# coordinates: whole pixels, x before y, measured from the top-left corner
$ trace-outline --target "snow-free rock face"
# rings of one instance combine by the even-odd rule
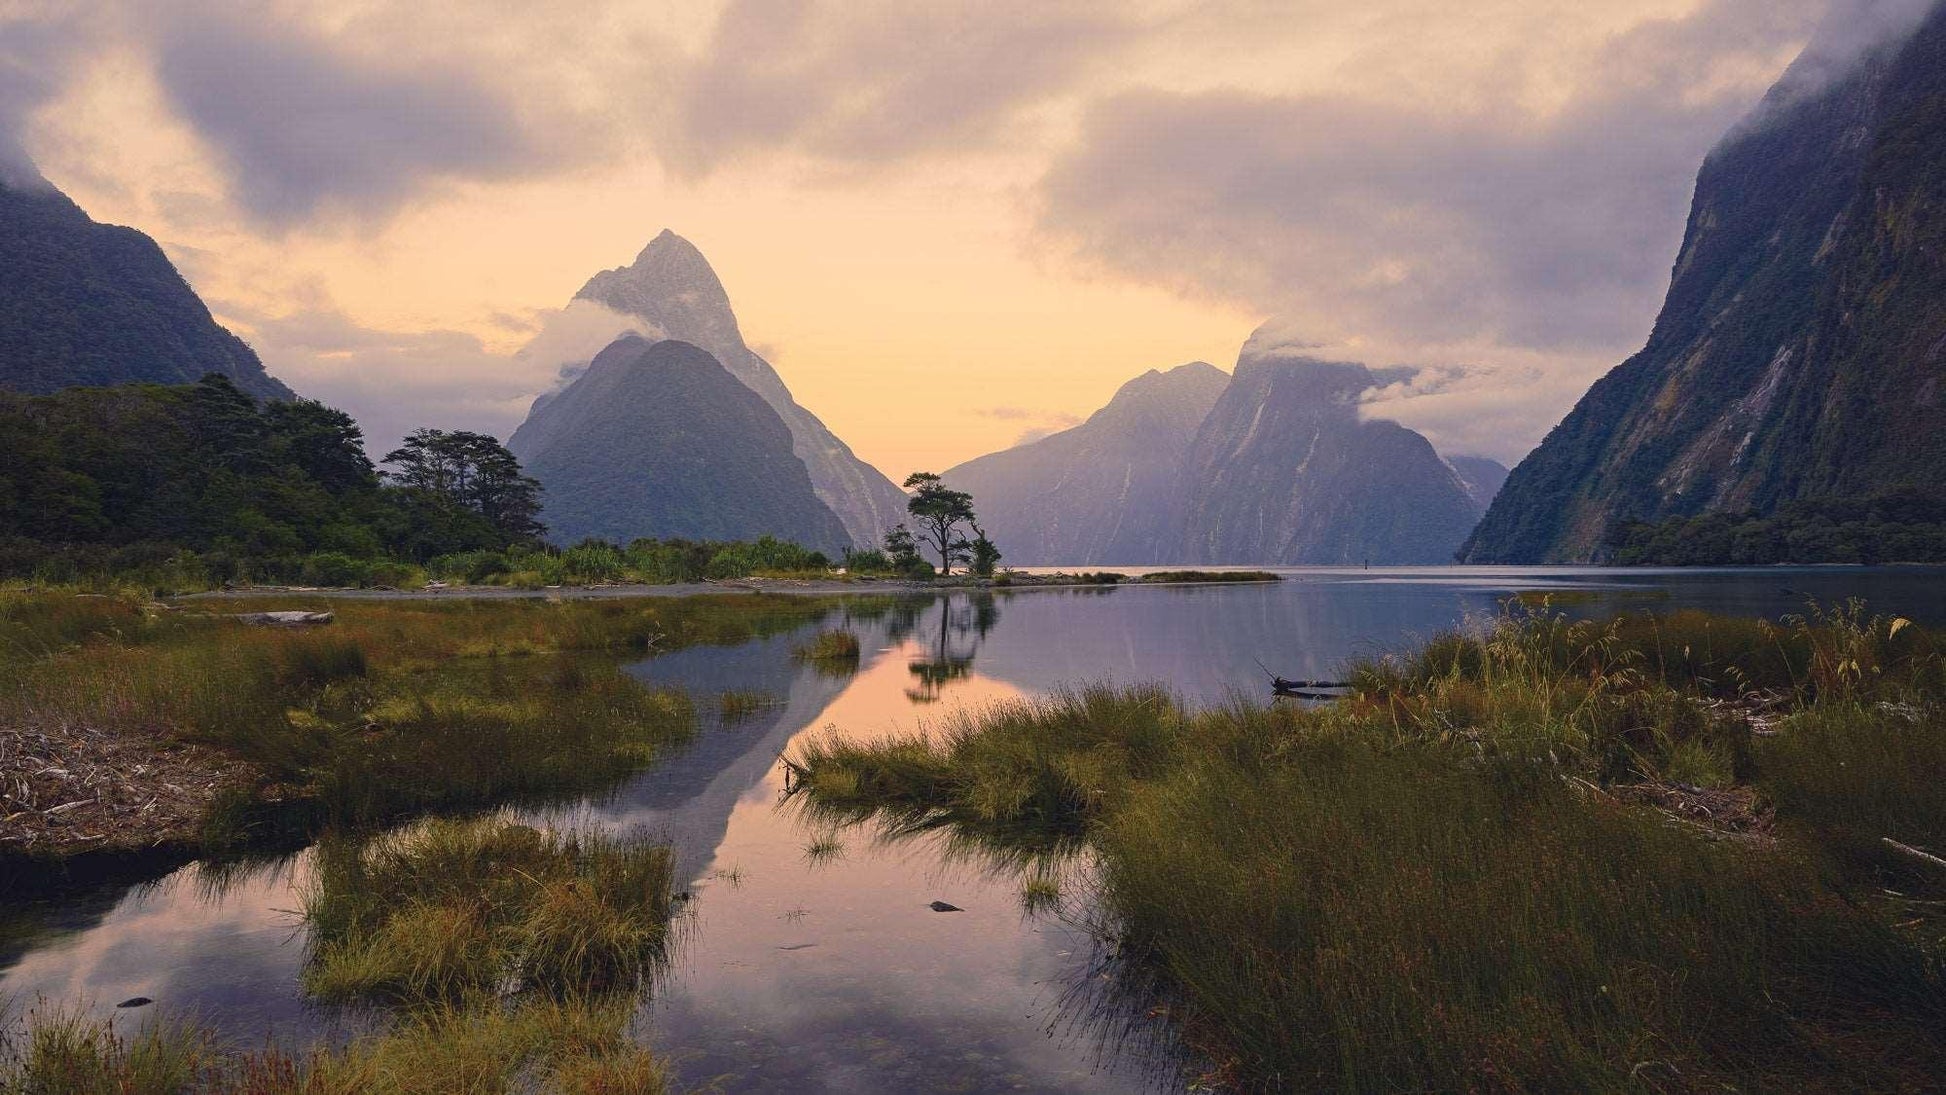
[[[1447,462],[1459,477],[1477,508],[1483,513],[1488,509],[1510,473],[1506,466],[1488,457],[1472,455],[1447,456]]]
[[[79,206],[22,165],[0,174],[0,388],[39,395],[69,387],[133,383],[188,384],[216,372],[257,398],[293,399],[291,389],[268,375],[252,349],[220,325],[150,237],[132,228],[95,223]]]
[[[1817,42],[1771,93],[1762,107],[1709,154],[1698,177],[1688,228],[1665,304],[1645,349],[1600,380],[1513,474],[1463,551],[1467,561],[1517,563],[1598,559],[1610,534],[1628,522],[1774,509],[1793,500],[1864,496],[1907,486],[1937,493],[1946,468],[1946,6],[1935,6],[1915,33],[1866,53],[1836,80],[1813,79]]]
[[[1035,441],[962,463],[941,475],[948,485],[973,494],[983,530],[1006,552],[1006,562],[1025,565],[1084,565],[1149,563],[1172,557],[1180,537],[1168,520],[1179,511],[1181,460],[1196,430],[1229,381],[1228,375],[1208,363],[1195,362],[1164,371],[1152,370],[1124,384],[1107,404],[1079,425]]]
[[[1420,434],[1390,421],[1360,419],[1357,399],[1378,380],[1365,366],[1299,357],[1246,355],[1225,391],[1200,426],[1183,460],[1182,563],[1330,564],[1435,564],[1449,562],[1479,513],[1461,478]]]
[[[863,547],[878,544],[887,528],[906,519],[906,495],[878,470],[858,459],[814,414],[797,404],[774,368],[745,344],[725,289],[705,257],[688,241],[666,230],[649,243],[630,266],[604,271],[591,278],[575,296],[647,321],[670,337],[701,347],[774,408],[791,433],[793,449],[807,469],[818,496],[843,523],[851,541]]]
[[[531,414],[509,441],[509,447],[543,488],[541,517],[554,541],[567,545],[591,536],[625,544],[638,537],[743,540],[769,535],[837,555],[850,541],[842,524],[816,494],[803,462],[793,453],[791,433],[771,406],[703,349],[679,340],[652,341],[628,334],[599,353],[580,377]]]
[[[1506,470],[1482,457],[1443,461],[1423,436],[1392,422],[1361,420],[1359,398],[1384,378],[1361,366],[1285,355],[1253,335],[1232,377],[1202,362],[1137,377],[1084,424],[1038,441],[969,461],[943,474],[948,484],[971,493],[986,530],[1013,563],[1058,565],[1447,563],[1465,536]]]

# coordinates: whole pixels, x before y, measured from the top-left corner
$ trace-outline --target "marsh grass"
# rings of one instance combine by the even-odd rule
[[[1691,614],[1597,622],[1517,613],[1471,633],[1439,636],[1411,656],[1354,668],[1352,695],[1326,707],[1231,705],[1190,713],[1158,689],[1090,689],[950,720],[926,733],[867,746],[816,738],[787,760],[793,799],[825,825],[871,823],[890,839],[937,833],[1023,871],[1023,905],[1053,856],[1086,848],[1098,873],[1099,933],[1119,958],[1124,992],[1165,1010],[1226,1083],[1249,1090],[1920,1089],[1946,1067],[1946,1000],[1938,919],[1882,897],[1882,886],[1938,869],[1884,847],[1883,835],[1935,852],[1946,839],[1939,654],[1930,634],[1850,606],[1771,625]],[[1720,830],[1663,812],[1631,789],[1737,787],[1775,805],[1777,836]]]
[[[778,706],[783,702],[773,694],[758,690],[730,690],[720,693],[718,700],[719,719],[726,725],[740,722],[765,709]]]
[[[631,989],[665,958],[672,902],[672,855],[668,846],[622,842],[597,833],[547,833],[497,817],[465,821],[440,819],[364,841],[329,838],[318,846],[315,874],[304,895],[304,915],[312,933],[312,952],[302,977],[308,993],[327,1001],[371,1000],[396,1004],[453,1003],[508,987],[558,998]]]
[[[416,1012],[386,1031],[356,1038],[343,1046],[298,1055],[275,1050],[244,1051],[225,1044],[196,1023],[158,1022],[130,1036],[116,1022],[61,1012],[34,1013],[0,1033],[0,1094],[15,1095],[419,1095],[431,1092],[501,1093],[539,1091],[555,1095],[659,1095],[668,1089],[661,1063],[626,1036],[634,1005],[626,997],[594,1000],[525,999],[508,1008],[478,1000]]]
[[[91,1018],[79,1010],[56,1010],[31,1013],[19,1024],[7,1015],[7,1029],[0,1032],[0,1092],[9,1095],[93,1095],[98,1092],[137,1095],[171,1095],[194,1090],[220,1055],[212,1037],[190,1025],[158,1021],[134,1036],[125,1036],[111,1024]]]
[[[823,676],[846,677],[856,673],[861,660],[861,646],[859,638],[854,632],[844,629],[824,630],[793,648],[793,657],[809,664]]]
[[[28,725],[54,723],[138,740],[145,736],[217,747],[254,775],[253,790],[214,801],[203,833],[212,850],[294,839],[329,824],[367,825],[422,811],[551,798],[599,790],[638,769],[694,731],[694,707],[679,693],[645,686],[620,669],[621,659],[697,644],[734,643],[804,627],[832,613],[841,602],[765,595],[598,601],[333,601],[334,624],[303,632],[245,627],[228,617],[238,612],[317,605],[284,599],[192,601],[173,608],[151,605],[143,596],[0,592],[0,719]]]

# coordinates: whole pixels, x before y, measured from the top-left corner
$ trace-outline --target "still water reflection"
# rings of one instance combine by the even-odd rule
[[[1090,969],[1092,941],[1060,916],[1027,914],[1017,879],[950,856],[937,843],[878,844],[862,833],[822,833],[779,805],[783,782],[775,760],[802,736],[832,733],[863,740],[909,730],[955,711],[1092,680],[1164,681],[1193,703],[1263,693],[1263,664],[1288,677],[1332,677],[1347,659],[1401,649],[1437,630],[1492,613],[1514,591],[1555,590],[1573,612],[1690,607],[1772,616],[1852,595],[1925,623],[1946,624],[1946,570],[1846,568],[1676,572],[1425,568],[1408,570],[1294,570],[1278,585],[1113,588],[863,602],[803,631],[728,647],[684,649],[631,667],[645,681],[686,687],[709,715],[696,743],[608,796],[545,814],[546,821],[597,824],[671,839],[692,899],[675,965],[643,1009],[643,1033],[674,1060],[680,1087],[743,1091],[1111,1091],[1171,1087],[1174,1071],[1162,1032],[1104,1046],[1064,1004]],[[56,930],[1,960],[0,999],[91,1000],[102,1006],[136,994],[213,1022],[247,1045],[271,1037],[295,1043],[333,1034],[344,1020],[303,1002],[295,982],[305,942],[293,911],[310,863],[303,853],[277,863],[222,871],[194,864],[142,887],[94,894],[55,912]],[[856,674],[833,674],[789,656],[809,632],[839,625],[858,633],[864,651]],[[728,690],[762,692],[771,702],[739,720],[718,717],[710,698]],[[935,899],[965,911],[933,913]]]

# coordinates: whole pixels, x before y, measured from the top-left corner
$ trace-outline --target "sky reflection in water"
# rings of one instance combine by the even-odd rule
[[[1382,655],[1470,617],[1490,616],[1513,589],[1593,590],[1599,599],[1573,611],[1690,606],[1772,616],[1852,594],[1925,623],[1946,623],[1946,572],[1934,567],[1868,571],[1852,568],[1686,572],[1432,570],[1300,570],[1278,585],[1130,588],[913,599],[899,608],[731,647],[686,649],[631,667],[646,681],[684,686],[697,696],[707,725],[696,743],[606,798],[542,815],[554,823],[593,823],[665,837],[678,846],[680,876],[695,894],[674,963],[643,1015],[648,1038],[675,1060],[680,1086],[737,1091],[1118,1091],[1169,1084],[1167,1057],[1146,1037],[1116,1051],[1080,1029],[1099,1017],[1062,1007],[1091,966],[1091,939],[1057,917],[1025,914],[1017,876],[945,854],[937,839],[884,845],[860,830],[837,834],[842,850],[814,855],[808,845],[826,833],[779,805],[783,780],[775,759],[802,735],[837,733],[864,740],[915,728],[947,713],[1093,680],[1164,681],[1191,702],[1214,703],[1239,694],[1263,703],[1262,663],[1287,677],[1332,677],[1349,657]],[[226,873],[191,865],[150,884],[60,910],[64,931],[34,943],[0,975],[0,999],[113,1002],[139,994],[212,1021],[244,1045],[327,1036],[344,1027],[336,1012],[305,1005],[295,986],[304,943],[295,913],[308,855]],[[828,675],[789,656],[810,631],[848,625],[865,650],[856,675]],[[764,692],[776,701],[727,724],[715,713],[714,696],[731,690]],[[966,911],[933,913],[936,898]]]

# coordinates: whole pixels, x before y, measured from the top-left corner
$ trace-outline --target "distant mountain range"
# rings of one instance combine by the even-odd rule
[[[1015,563],[1079,565],[1168,563],[1341,564],[1447,563],[1507,472],[1489,458],[1471,457],[1449,464],[1417,433],[1389,421],[1360,419],[1358,397],[1380,379],[1363,366],[1258,351],[1252,343],[1240,358],[1234,377],[1201,362],[1136,377],[1083,424],[1043,439],[963,463],[942,474],[948,484],[973,494],[984,528]]]
[[[803,461],[794,454],[791,433],[774,408],[706,351],[681,340],[652,341],[631,333],[606,347],[568,387],[537,408],[508,441],[526,470],[543,485],[541,518],[555,542],[569,544],[591,536],[624,543],[638,537],[751,540],[767,534],[837,555],[851,542],[842,523],[817,495]]]
[[[1710,154],[1699,173],[1686,235],[1663,309],[1645,348],[1599,381],[1512,475],[1464,549],[1465,561],[1520,563],[1600,559],[1615,536],[1635,522],[1672,522],[1702,514],[1769,514],[1788,504],[1862,499],[1910,489],[1941,497],[1946,465],[1946,6],[1936,6],[1914,35],[1876,50],[1832,82],[1800,59],[1755,112]],[[1791,552],[1766,550],[1752,557],[1795,557]]]
[[[1463,481],[1422,435],[1390,421],[1360,419],[1357,397],[1379,381],[1362,365],[1275,356],[1241,360],[1230,384],[1199,428],[1185,458],[1180,561],[1192,563],[1338,563],[1435,564],[1448,562],[1481,513]]]
[[[36,177],[17,172],[0,181],[0,389],[39,395],[74,386],[106,386],[137,382],[185,385],[217,372],[257,398],[292,400],[293,391],[268,374],[252,349],[213,319],[209,311],[151,238],[135,229],[97,223],[68,197]]]
[[[669,337],[703,348],[771,407],[790,430],[793,451],[804,464],[818,497],[838,516],[853,544],[877,546],[887,528],[906,519],[904,492],[878,470],[860,460],[814,414],[797,404],[774,368],[745,344],[723,285],[701,252],[685,239],[665,229],[644,248],[630,266],[600,272],[590,279],[575,296],[646,321]]]
[[[1196,362],[1165,371],[1151,370],[1121,386],[1111,401],[1079,425],[1038,440],[962,463],[942,474],[950,486],[972,492],[985,529],[1013,562],[1074,564],[1148,561],[1165,557],[1180,540],[1172,517],[1179,508],[1182,458],[1201,423],[1230,380],[1228,375],[1208,363]]]

